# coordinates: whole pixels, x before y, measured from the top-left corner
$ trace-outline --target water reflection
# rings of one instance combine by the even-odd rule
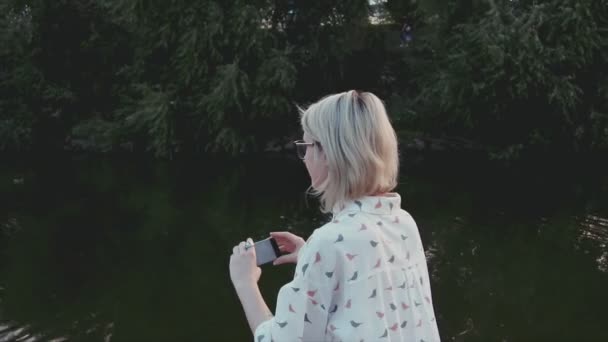
[[[0,323],[0,342],[63,342],[71,340],[96,341],[110,342],[112,340],[113,322],[102,328],[98,323],[92,323],[92,326],[82,325],[77,321],[72,324],[70,333],[66,333],[65,336],[57,337],[50,332],[43,333],[36,331],[39,330],[29,325],[19,325],[18,323],[10,322]]]
[[[260,238],[272,230],[289,230],[305,237],[329,218],[319,213],[316,200],[304,201],[308,178],[299,161],[281,159],[261,161],[164,163],[133,161],[110,161],[82,159],[18,170],[0,171],[0,342],[85,340],[109,342],[126,341],[250,340],[250,332],[227,275],[228,254],[235,242],[246,237]],[[608,194],[585,197],[578,192],[575,202],[565,195],[565,204],[548,206],[542,210],[520,202],[520,194],[510,196],[477,184],[477,180],[462,185],[460,179],[447,183],[442,175],[435,178],[408,176],[400,187],[404,208],[414,215],[425,243],[438,322],[443,340],[465,341],[474,340],[608,340],[608,332],[604,329],[608,292],[607,252],[608,238],[608,208],[602,207]],[[293,267],[264,267],[260,287],[270,307],[274,307],[277,291],[293,274]],[[536,195],[533,201],[557,203],[555,194]],[[24,184],[12,184],[15,173],[27,175]]]
[[[599,270],[603,272],[608,272],[608,219],[597,215],[589,214],[581,218],[575,217],[579,225],[579,234],[577,247],[584,250],[587,253],[592,253],[598,257],[595,258]]]

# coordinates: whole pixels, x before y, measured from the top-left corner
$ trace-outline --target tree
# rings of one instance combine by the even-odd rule
[[[435,55],[435,72],[426,74],[418,104],[419,114],[423,112],[430,129],[467,137],[490,147],[495,158],[515,158],[519,152],[533,150],[590,151],[606,147],[608,122],[607,117],[608,102],[606,64],[608,49],[608,38],[604,33],[607,27],[607,6],[606,2],[555,0],[527,4],[509,1],[492,2],[488,11],[452,27],[452,34],[447,37],[440,55]]]

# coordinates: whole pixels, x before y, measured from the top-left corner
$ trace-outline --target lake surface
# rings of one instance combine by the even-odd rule
[[[328,219],[319,213],[316,200],[304,200],[308,179],[300,160],[278,155],[225,160],[181,160],[166,162],[124,157],[60,157],[34,161],[3,161],[0,167],[0,341],[250,341],[252,337],[228,277],[228,259],[233,245],[249,236],[257,240],[273,230],[289,230],[306,237]],[[608,178],[604,169],[596,165],[572,165],[549,172],[526,173],[505,171],[449,155],[435,158],[409,157],[404,166],[398,190],[402,196],[403,207],[416,218],[426,247],[438,325],[444,341],[608,341]],[[293,276],[293,266],[264,266],[260,285],[269,307],[274,308],[277,290]]]

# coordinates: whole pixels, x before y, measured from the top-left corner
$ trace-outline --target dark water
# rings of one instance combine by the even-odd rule
[[[314,200],[305,201],[303,193],[308,184],[302,163],[286,157],[259,157],[236,161],[209,160],[162,162],[130,159],[78,158],[74,157],[36,162],[3,162],[0,168],[0,341],[246,341],[252,338],[228,277],[228,258],[233,244],[247,237],[261,238],[270,230],[290,229],[306,237],[325,221]],[[404,207],[417,219],[428,253],[436,313],[443,340],[516,341],[608,341],[608,195],[608,178],[598,169],[583,165],[548,173],[517,174],[449,159],[441,162],[425,161],[405,166],[399,187]],[[264,267],[260,286],[270,307],[274,307],[276,291],[292,275],[292,266]]]

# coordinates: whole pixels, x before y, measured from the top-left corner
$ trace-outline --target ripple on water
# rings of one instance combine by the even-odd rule
[[[13,322],[6,321],[2,322],[0,320],[0,342],[62,342],[69,341],[71,338],[64,336],[57,337],[57,334],[36,332],[28,325],[23,325]],[[114,323],[110,323],[99,327],[99,325],[87,330],[84,335],[88,336],[87,340],[93,336],[95,336],[95,340],[106,342],[111,342],[113,334]],[[74,333],[74,335],[68,334],[78,340],[82,340],[84,337],[82,332],[78,328]]]
[[[588,246],[599,251],[599,254],[596,258],[598,269],[603,272],[608,272],[608,219],[597,215],[589,214],[583,217],[577,217],[575,218],[578,223],[579,231],[577,247],[584,249],[589,253],[588,247],[583,247],[583,245]]]
[[[30,335],[28,332],[28,326],[21,326],[8,322],[0,323],[0,342],[19,341],[29,341],[33,342],[36,341],[35,337]]]

